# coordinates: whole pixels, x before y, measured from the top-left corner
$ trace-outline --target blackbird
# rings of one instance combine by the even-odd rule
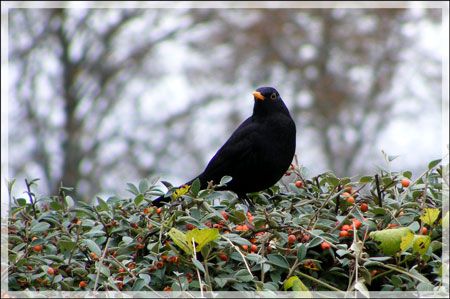
[[[261,87],[253,92],[254,101],[253,114],[238,127],[210,161],[204,171],[196,177],[183,185],[189,185],[198,177],[202,189],[206,188],[209,182],[219,183],[223,176],[231,176],[232,180],[220,189],[234,191],[240,198],[247,193],[261,191],[272,186],[281,178],[292,162],[296,145],[296,126],[288,110],[276,89],[271,87]],[[160,206],[171,198],[162,196],[155,199],[152,203],[156,206]]]

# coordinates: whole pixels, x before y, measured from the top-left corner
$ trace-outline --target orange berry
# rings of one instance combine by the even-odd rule
[[[347,231],[345,230],[341,230],[343,231],[340,231],[339,236],[342,237],[347,237],[351,234]]]
[[[422,226],[421,233],[424,235],[428,234],[428,230],[427,227],[424,226],[423,228]]]
[[[251,238],[250,241],[251,243],[255,244],[257,241],[257,239],[255,238]]]
[[[401,181],[401,185],[405,188],[409,186],[410,184],[410,180],[406,178],[403,178]]]
[[[242,249],[245,251],[248,251],[248,245],[242,245]]]
[[[346,203],[353,204],[355,203],[355,201],[354,197],[350,196],[348,197],[347,197],[346,201],[348,202]]]
[[[146,246],[144,244],[140,243],[138,243],[135,247],[136,250],[140,250],[144,248]]]
[[[252,246],[251,244],[251,252],[253,252],[253,253],[258,251],[258,249],[257,245],[253,244]]]
[[[51,276],[53,276],[55,274],[55,270],[51,267],[49,267],[47,271],[47,274]]]
[[[172,290],[173,289],[169,286],[167,286],[162,290],[166,292],[171,292]]]
[[[347,192],[344,192],[340,195],[345,198],[347,197],[350,197],[351,195],[351,194]]]
[[[156,212],[157,214],[161,214],[162,211],[162,207],[158,208],[157,208]]]
[[[379,271],[375,269],[370,272],[371,276],[374,276],[378,274],[379,272]]]
[[[222,252],[218,254],[219,259],[221,259],[221,260],[226,262],[227,260],[228,262],[228,256],[224,253]]]
[[[89,254],[92,260],[98,260],[98,257],[96,253],[92,252]]]
[[[123,288],[123,282],[116,282],[116,285],[119,290],[122,290]]]
[[[131,270],[136,268],[136,263],[132,262],[131,262],[126,266]]]
[[[352,230],[352,227],[349,225],[344,225],[341,227],[341,231],[345,231]]]
[[[80,281],[79,284],[80,289],[81,288],[85,288],[87,286],[87,282],[85,281]]]
[[[361,211],[363,212],[367,212],[369,207],[368,208],[368,204],[366,203],[361,203],[360,208]]]
[[[164,264],[164,262],[162,261],[157,261],[155,265],[157,269],[159,269],[163,268]]]
[[[227,212],[223,211],[220,212],[222,216],[225,220],[228,220],[229,218],[229,216]]]
[[[295,183],[295,186],[298,188],[303,188],[303,184],[304,185],[302,181],[301,180],[297,180]]]
[[[163,254],[164,255],[160,255],[162,256],[160,257],[163,262],[167,261],[168,257],[167,255]]]
[[[353,222],[356,229],[359,229],[361,227],[362,223],[362,222],[357,219],[353,219],[352,222]]]
[[[126,271],[126,269],[124,268],[119,268],[118,272],[121,273],[127,272]]]
[[[398,224],[396,223],[390,223],[390,225],[389,223],[387,227],[390,228],[394,228],[398,226]]]
[[[37,252],[41,252],[43,248],[43,246],[41,245],[36,245],[32,247],[33,251]]]
[[[150,210],[151,212],[150,208],[146,207],[148,208],[144,208],[143,212],[145,213],[143,214],[150,214]]]
[[[296,240],[297,239],[295,235],[292,234],[288,236],[288,242],[289,244],[293,244]]]
[[[327,242],[325,241],[321,243],[321,246],[322,250],[327,250],[331,248],[331,245]]]
[[[344,190],[349,193],[352,194],[353,193],[353,189],[352,186],[348,186],[350,185],[346,186],[345,186]]]

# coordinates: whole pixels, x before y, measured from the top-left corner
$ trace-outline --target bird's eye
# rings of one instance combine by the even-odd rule
[[[272,99],[270,100],[275,100],[277,97],[276,93],[272,93],[270,97]]]

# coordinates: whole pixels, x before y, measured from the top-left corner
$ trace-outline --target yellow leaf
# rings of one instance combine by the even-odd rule
[[[416,235],[414,236],[413,247],[413,253],[419,252],[422,256],[423,255],[426,253],[431,242],[431,240],[429,236],[427,235]]]
[[[439,209],[433,208],[425,208],[424,213],[420,218],[422,222],[429,225],[430,227],[436,221],[439,215],[440,211]]]
[[[210,228],[206,229],[195,229],[188,232],[187,232],[186,236],[186,240],[192,248],[192,240],[193,238],[196,244],[196,251],[198,252],[207,244],[217,239],[220,235],[218,229],[214,228]]]
[[[414,235],[412,231],[408,231],[406,235],[401,238],[401,241],[400,248],[402,252],[408,250],[406,249],[410,248],[413,243],[414,237]]]
[[[291,277],[285,281],[284,285],[284,289],[287,290],[291,288],[292,288],[293,291],[298,292],[298,296],[295,297],[306,298],[311,298],[312,296],[308,289],[300,279],[296,276],[293,276]]]
[[[174,199],[176,199],[180,197],[188,192],[190,188],[190,185],[185,185],[177,189],[173,192],[172,197]]]
[[[177,246],[187,253],[187,254],[191,254],[193,253],[193,249],[192,244],[188,243],[186,237],[186,235],[182,232],[175,228],[171,228],[171,229],[168,233],[168,234]]]
[[[393,255],[400,251],[406,250],[411,244],[412,239],[414,234],[409,228],[405,227],[394,229],[386,229],[381,231],[371,232],[369,236],[380,243],[379,248],[387,255]]]

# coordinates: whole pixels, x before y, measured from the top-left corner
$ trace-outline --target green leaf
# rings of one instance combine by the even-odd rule
[[[297,257],[299,261],[302,261],[305,257],[307,253],[307,246],[304,244],[300,244],[299,248],[298,249]]]
[[[71,250],[76,246],[76,243],[72,241],[68,240],[59,240],[58,245],[58,246],[62,251],[66,251]]]
[[[196,259],[193,258],[191,259],[193,263],[196,267],[197,268],[204,273],[205,273],[205,270],[203,265]]]
[[[97,196],[98,206],[98,210],[101,211],[109,211],[109,207],[107,203],[101,198]]]
[[[50,224],[46,222],[38,222],[30,228],[30,231],[35,233],[39,232],[43,232],[48,230],[50,226]]]
[[[144,199],[144,195],[142,194],[140,194],[136,196],[134,200],[134,204],[137,206],[139,206],[142,202]]]
[[[197,179],[195,179],[190,188],[191,192],[195,197],[197,196],[199,191],[200,191],[201,185],[200,181],[197,177]]]
[[[171,229],[168,233],[169,237],[173,240],[176,245],[188,254],[190,255],[193,253],[193,249],[192,244],[187,243],[186,235],[182,232],[179,230],[175,228],[171,228]]]
[[[431,161],[428,165],[428,169],[430,170],[440,163],[442,159],[439,159]]]
[[[84,244],[88,247],[91,252],[94,252],[99,258],[101,255],[101,250],[97,244],[93,241],[88,239],[84,239],[86,240],[83,240]]]
[[[373,181],[373,177],[371,176],[363,176],[359,179],[359,183],[363,184],[365,183],[369,183]]]
[[[286,259],[286,258],[281,255],[277,254],[269,254],[267,257],[270,264],[272,264],[281,268],[289,269],[289,264]]]
[[[379,248],[387,255],[393,255],[402,250],[401,245],[402,245],[404,250],[405,246],[409,245],[413,238],[413,233],[410,229],[406,227],[394,229],[387,229],[379,231],[371,232],[369,236],[380,243]]]
[[[219,230],[216,228],[209,228],[207,229],[195,229],[187,232],[186,236],[186,240],[192,247],[192,240],[193,238],[196,243],[196,251],[198,252],[207,244],[215,240],[220,237]]]
[[[232,179],[232,177],[230,176],[223,176],[220,181],[219,187],[220,186],[221,186],[225,185],[231,181]]]
[[[144,179],[140,181],[139,185],[139,189],[140,193],[145,193],[148,189],[148,181]]]
[[[145,280],[141,278],[137,278],[139,279],[136,279],[135,283],[133,284],[132,291],[140,291],[146,284]]]
[[[433,224],[437,219],[439,215],[440,211],[439,209],[435,208],[425,208],[424,213],[420,218],[422,222],[429,225],[430,226],[434,225]]]

